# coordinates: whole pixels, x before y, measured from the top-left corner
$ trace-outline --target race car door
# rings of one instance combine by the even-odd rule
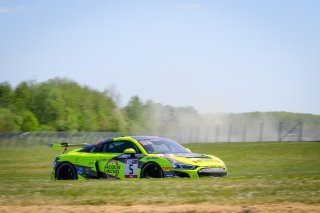
[[[131,141],[122,140],[120,141],[108,141],[102,145],[101,154],[101,159],[98,163],[99,170],[101,175],[101,177],[109,179],[117,179],[134,178],[138,178],[139,174],[138,169],[139,159],[129,154],[124,154],[124,151],[129,148],[131,148],[135,150],[137,154],[141,154],[141,152],[137,146]]]

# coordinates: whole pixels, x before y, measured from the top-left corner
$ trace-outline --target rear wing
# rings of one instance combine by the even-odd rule
[[[63,153],[65,153],[67,152],[67,148],[70,147],[82,147],[88,145],[88,143],[77,144],[61,143],[57,143],[53,144],[49,144],[49,147],[53,147],[51,148],[60,150],[61,148],[65,149],[63,151]]]

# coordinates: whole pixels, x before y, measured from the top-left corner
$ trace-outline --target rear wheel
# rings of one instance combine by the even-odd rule
[[[77,179],[77,175],[76,170],[72,164],[68,162],[64,162],[58,167],[57,172],[57,176],[55,177],[59,180],[72,180]]]
[[[154,163],[147,163],[143,168],[141,172],[141,178],[163,178],[163,172],[161,168],[158,164]]]

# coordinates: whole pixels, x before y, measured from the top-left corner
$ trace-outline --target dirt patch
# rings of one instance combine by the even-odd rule
[[[261,212],[284,213],[296,213],[307,212],[313,213],[320,212],[320,204],[314,205],[293,203],[288,203],[286,204],[278,204],[256,205],[249,206],[243,205],[227,205],[205,204],[201,204],[197,205],[193,204],[175,205],[168,206],[162,205],[140,205],[126,206],[104,205],[95,206],[91,205],[62,206],[45,205],[17,206],[0,206],[0,212],[3,213],[19,212],[24,213],[36,213],[40,212],[53,213],[57,212],[68,213],[89,213],[100,213],[104,212],[113,213],[129,213],[133,212],[138,213],[161,213],[165,212],[172,213],[250,213]]]

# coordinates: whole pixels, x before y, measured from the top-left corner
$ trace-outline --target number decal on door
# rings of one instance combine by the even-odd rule
[[[125,159],[125,178],[137,178],[138,176],[138,164],[139,160],[137,159]]]

